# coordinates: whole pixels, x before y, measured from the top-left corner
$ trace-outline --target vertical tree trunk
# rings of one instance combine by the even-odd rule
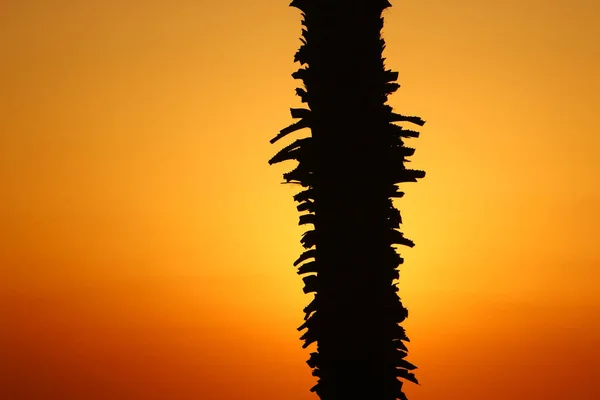
[[[305,283],[304,293],[315,293],[315,298],[305,309],[305,323],[298,329],[303,331],[304,347],[316,342],[318,351],[311,353],[308,363],[319,380],[313,389],[322,400],[386,400],[405,399],[400,378],[418,382],[410,370],[417,368],[405,360],[407,350],[403,342],[409,341],[400,324],[408,315],[401,303],[394,282],[400,276],[396,267],[403,262],[393,245],[414,245],[397,230],[401,222],[400,212],[394,208],[391,198],[401,197],[397,183],[415,182],[426,174],[422,171],[406,169],[404,162],[415,150],[404,146],[403,138],[419,136],[417,132],[403,129],[392,122],[424,123],[420,118],[397,115],[386,104],[387,96],[397,90],[397,73],[385,69],[382,53],[385,45],[381,35],[383,24],[382,11],[391,5],[385,0],[294,0],[291,5],[300,9],[303,15],[302,45],[294,58],[304,66],[292,75],[305,85],[296,92],[309,109],[292,109],[292,117],[300,120],[284,129],[273,139],[272,143],[299,129],[310,128],[310,134],[283,148],[269,163],[275,163],[291,159],[299,161],[297,168],[283,175],[286,181],[301,184],[305,189],[294,197],[301,212],[300,223],[314,225],[303,237],[302,243],[306,250],[295,263]]]

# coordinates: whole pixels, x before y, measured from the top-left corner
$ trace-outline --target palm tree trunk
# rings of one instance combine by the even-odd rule
[[[294,197],[301,213],[300,223],[314,226],[302,236],[302,243],[306,250],[295,263],[305,283],[304,292],[316,294],[313,300],[305,309],[305,323],[298,329],[303,331],[304,347],[316,342],[318,351],[311,353],[308,363],[319,380],[312,390],[323,400],[388,400],[405,399],[400,378],[418,382],[410,370],[417,368],[405,360],[408,340],[400,324],[408,315],[401,303],[394,282],[399,276],[397,268],[404,261],[396,252],[394,245],[414,246],[397,229],[401,222],[400,212],[393,207],[392,199],[403,196],[396,184],[416,181],[426,174],[422,171],[406,169],[404,162],[415,150],[404,146],[403,138],[418,137],[418,132],[403,129],[392,122],[425,123],[419,118],[396,114],[386,104],[387,96],[398,89],[397,73],[385,69],[382,53],[385,45],[381,35],[383,24],[382,11],[391,5],[385,0],[294,0],[291,5],[300,9],[303,15],[302,45],[294,58],[304,66],[292,76],[303,81],[304,87],[295,90],[309,109],[292,109],[292,117],[300,120],[282,131],[270,142],[274,142],[302,128],[310,128],[310,134],[285,147],[270,160],[270,164],[293,159],[299,162],[297,168],[283,175],[286,181],[299,184],[306,188]]]

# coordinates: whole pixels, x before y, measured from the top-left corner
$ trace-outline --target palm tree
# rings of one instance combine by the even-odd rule
[[[316,350],[307,362],[319,382],[311,389],[323,400],[406,400],[400,378],[418,383],[411,370],[417,368],[406,360],[408,339],[400,323],[409,315],[400,300],[395,282],[399,277],[398,266],[404,262],[393,246],[400,245],[412,247],[413,243],[398,230],[402,218],[391,200],[404,196],[397,184],[416,181],[426,175],[423,171],[407,169],[404,164],[415,150],[405,146],[403,139],[418,137],[419,133],[399,127],[393,122],[406,122],[423,126],[421,118],[396,114],[386,103],[387,97],[398,89],[397,72],[386,70],[382,56],[385,45],[381,35],[383,10],[391,6],[387,0],[294,0],[290,5],[301,10],[303,18],[302,44],[294,58],[303,66],[291,76],[303,82],[303,86],[295,91],[308,108],[291,108],[292,118],[299,120],[281,131],[271,143],[303,128],[309,128],[310,134],[297,140],[280,150],[268,163],[273,164],[288,160],[298,160],[297,168],[283,175],[286,182],[301,185],[304,189],[293,197],[301,214],[299,223],[314,226],[300,239],[305,250],[294,263],[304,280],[304,293],[314,293],[314,299],[305,309],[305,321],[297,330],[303,331],[304,348],[316,342]]]

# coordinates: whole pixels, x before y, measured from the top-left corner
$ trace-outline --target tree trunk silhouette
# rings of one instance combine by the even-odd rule
[[[386,103],[387,97],[398,89],[397,72],[386,70],[382,56],[385,44],[381,36],[383,10],[391,5],[385,0],[294,0],[290,5],[301,10],[303,18],[302,44],[294,59],[303,66],[291,76],[304,82],[296,91],[308,108],[291,108],[292,118],[299,120],[283,130],[270,142],[275,142],[300,129],[309,128],[310,134],[295,141],[278,152],[268,163],[297,160],[299,166],[284,175],[285,182],[300,184],[304,189],[294,196],[301,213],[300,224],[313,225],[300,239],[306,250],[294,263],[304,280],[304,293],[314,293],[314,299],[305,309],[305,321],[300,327],[305,348],[315,342],[317,349],[307,362],[319,382],[311,389],[323,400],[386,400],[407,399],[402,390],[403,379],[418,383],[411,371],[417,368],[406,360],[408,339],[400,323],[409,315],[400,300],[395,280],[399,278],[398,266],[404,262],[393,246],[400,245],[412,247],[413,243],[398,230],[402,218],[391,200],[403,196],[397,184],[416,181],[426,175],[423,171],[407,169],[404,164],[415,150],[404,145],[403,138],[418,138],[418,133],[398,126],[393,122],[405,122],[423,126],[421,118],[396,114]]]

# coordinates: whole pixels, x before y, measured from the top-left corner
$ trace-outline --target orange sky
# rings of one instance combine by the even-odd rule
[[[288,108],[299,105],[291,75],[300,33],[300,14],[282,1],[3,0],[0,4],[0,347],[0,398],[4,400],[316,400],[308,390],[314,384],[296,328],[302,321],[302,307],[310,302],[292,265],[301,248],[292,188],[279,184],[288,166],[268,167],[267,160],[280,148],[267,141],[291,121]],[[600,3],[595,0],[515,0],[499,2],[430,0],[394,2],[386,16],[387,66],[399,71],[401,87],[390,102],[398,111],[426,119],[412,164],[429,175],[419,183],[405,186],[407,196],[399,202],[406,235],[417,243],[415,249],[403,249],[402,298],[409,310],[410,361],[418,365],[421,386],[407,385],[410,400],[458,399],[463,400],[600,399],[600,139],[597,117],[600,113]]]

